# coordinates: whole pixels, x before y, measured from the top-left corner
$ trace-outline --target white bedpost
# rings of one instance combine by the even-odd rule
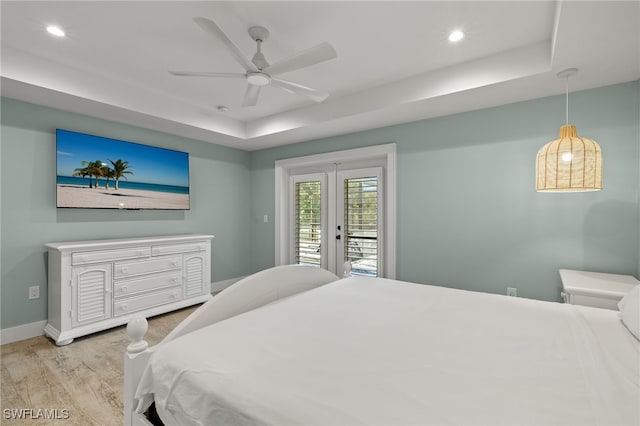
[[[127,347],[124,359],[124,425],[129,426],[139,424],[150,424],[144,417],[144,415],[136,413],[137,404],[135,398],[135,392],[151,353],[149,349],[148,344],[143,338],[148,328],[148,324],[145,318],[141,317],[134,317],[129,322],[126,329],[131,342]]]

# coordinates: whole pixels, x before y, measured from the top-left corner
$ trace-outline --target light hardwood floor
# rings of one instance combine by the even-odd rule
[[[117,328],[76,339],[71,345],[59,347],[43,336],[0,346],[1,362],[1,378],[0,425],[54,424],[59,425],[123,425],[123,357],[128,341],[125,325]],[[156,344],[197,307],[195,306],[149,319],[149,329],[145,338],[150,345]],[[58,420],[12,419],[7,409],[32,409],[35,418],[39,409],[46,409],[58,414]],[[67,409],[68,419],[60,419],[65,413]]]

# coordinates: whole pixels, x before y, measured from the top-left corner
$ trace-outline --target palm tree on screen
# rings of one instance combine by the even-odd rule
[[[73,176],[79,176],[83,177],[89,176],[90,180],[89,184],[89,188],[93,188],[93,182],[92,177],[95,176],[96,180],[95,188],[98,188],[98,180],[99,176],[102,176],[102,162],[98,160],[94,162],[88,161],[82,161],[81,163],[84,167],[80,168],[76,168],[74,171]]]
[[[115,180],[115,190],[118,190],[119,186],[119,180],[122,178],[126,179],[126,174],[133,174],[133,172],[127,169],[130,167],[128,162],[119,159],[115,161],[109,160],[113,167],[113,177]]]
[[[106,163],[102,163],[102,171],[103,175],[106,179],[104,188],[107,189],[109,188],[109,183],[110,179],[115,179],[115,170],[109,167]]]
[[[84,168],[76,168],[74,171],[73,176],[78,176],[84,178],[88,176],[89,176],[90,180],[90,182],[89,187],[92,188],[92,177],[90,173],[89,172],[87,167],[82,167]]]
[[[96,181],[95,184],[95,189],[98,189],[99,185],[99,177],[103,175],[104,171],[103,170],[103,161],[98,160],[94,162],[89,162],[83,161],[82,164],[86,164],[86,167],[89,174],[95,176]]]

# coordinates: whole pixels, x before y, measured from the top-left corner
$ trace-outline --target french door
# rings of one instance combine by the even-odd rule
[[[275,161],[275,265],[294,264],[304,264],[324,268],[342,277],[345,263],[350,262],[352,275],[376,276],[396,279],[396,144],[390,144],[374,146],[279,160]]]
[[[345,262],[350,262],[352,275],[384,276],[384,238],[383,227],[384,198],[383,167],[378,167],[354,169],[334,164],[333,169],[311,174],[294,174],[290,176],[289,197],[290,201],[289,216],[289,263],[312,265],[330,270],[338,275],[342,275]]]

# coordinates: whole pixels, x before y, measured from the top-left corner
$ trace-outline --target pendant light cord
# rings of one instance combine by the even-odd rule
[[[565,79],[566,100],[566,125],[570,124],[569,123],[569,91],[568,82],[569,76],[567,75]]]
[[[557,73],[557,78],[565,78],[565,88],[566,98],[565,103],[566,103],[565,107],[566,125],[569,125],[569,86],[568,81],[570,77],[574,75],[578,72],[578,68],[569,68]]]

